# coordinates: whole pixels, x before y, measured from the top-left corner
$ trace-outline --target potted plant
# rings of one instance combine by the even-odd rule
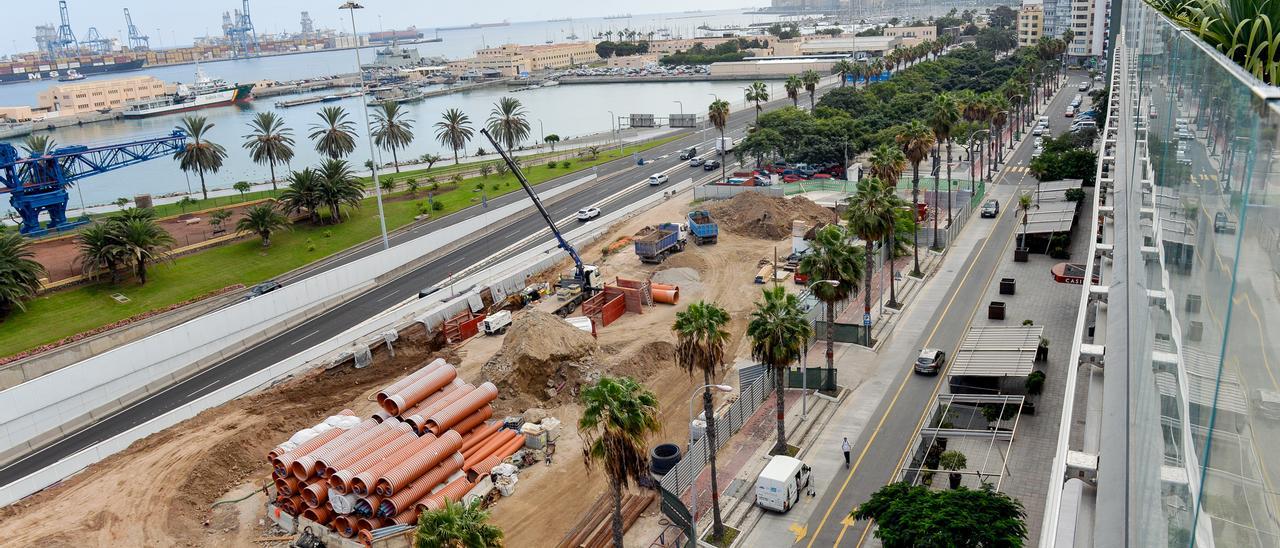
[[[1029,213],[1031,209],[1039,207],[1034,205],[1032,196],[1030,192],[1022,192],[1018,198],[1018,207],[1022,214],[1022,234],[1015,251],[1014,262],[1027,262],[1029,257],[1029,249],[1026,243],[1026,235],[1029,218]]]
[[[967,466],[967,460],[964,454],[956,450],[949,450],[942,453],[939,459],[939,465],[944,469],[951,471],[949,475],[950,488],[955,489],[959,487],[962,479],[962,475],[956,472],[963,469]]]
[[[1047,360],[1047,356],[1049,345],[1049,341],[1046,337],[1041,337],[1036,352],[1035,361],[1040,362],[1044,362]]]
[[[1034,371],[1026,378],[1025,385],[1026,390],[1029,395],[1038,395],[1042,393],[1046,378],[1045,372],[1039,371]]]

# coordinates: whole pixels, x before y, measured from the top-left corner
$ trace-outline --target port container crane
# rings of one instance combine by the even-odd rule
[[[258,55],[260,51],[255,29],[250,15],[249,0],[242,0],[242,9],[236,11],[231,22],[231,26],[227,28],[226,33],[231,43],[234,56],[238,58],[243,57],[250,57]]]
[[[51,56],[53,57],[79,49],[79,44],[70,23],[69,12],[66,0],[59,0],[60,24],[57,38],[49,42],[50,52]]]
[[[132,49],[149,49],[149,36],[142,34],[135,25],[131,17],[130,10],[126,6],[123,10],[128,36],[128,46]]]
[[[185,132],[175,130],[169,134],[117,144],[64,146],[46,153],[34,152],[24,158],[14,146],[7,143],[0,144],[0,193],[10,193],[10,205],[22,216],[21,233],[34,236],[83,224],[86,220],[70,223],[66,219],[66,210],[69,196],[67,189],[75,182],[85,178],[176,153],[185,147],[187,139]],[[47,212],[50,220],[45,227],[41,227],[39,217],[42,212]]]
[[[81,45],[87,47],[95,53],[105,53],[111,51],[111,40],[103,37],[95,27],[89,27],[84,39],[80,41]]]

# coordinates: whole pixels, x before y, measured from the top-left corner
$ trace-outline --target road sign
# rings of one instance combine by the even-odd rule
[[[864,327],[865,326],[870,327],[871,325],[871,315],[868,313],[864,313],[863,320]]]

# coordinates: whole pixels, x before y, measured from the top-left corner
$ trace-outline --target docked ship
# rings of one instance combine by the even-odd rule
[[[424,34],[414,26],[410,26],[407,30],[395,30],[374,32],[369,34],[369,41],[375,43],[383,43],[401,41],[410,41],[419,40],[424,38]]]
[[[145,63],[145,58],[120,54],[122,55],[83,55],[53,59],[34,56],[24,56],[12,61],[0,62],[0,83],[13,83],[57,79],[64,73],[72,71],[85,76],[108,73],[136,70],[142,69]]]
[[[210,78],[197,68],[195,81],[191,85],[179,84],[175,93],[155,99],[134,103],[122,113],[125,118],[137,118],[188,111],[205,108],[228,105],[249,100],[254,84],[227,84],[225,80]]]
[[[80,73],[75,69],[68,69],[65,73],[61,74],[58,78],[58,82],[69,82],[82,80],[87,77]]]

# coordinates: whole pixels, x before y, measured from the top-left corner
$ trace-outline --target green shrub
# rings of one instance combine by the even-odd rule
[[[570,161],[566,160],[562,162],[561,163],[561,167],[565,169],[566,169],[570,168],[572,164]]]
[[[556,161],[552,160],[554,161],[549,161],[547,164],[547,168],[550,169],[555,169],[558,165]]]
[[[1042,393],[1046,378],[1045,372],[1040,371],[1033,371],[1027,378],[1025,382],[1025,387],[1028,394],[1033,395],[1038,395]]]
[[[432,209],[436,211],[444,210],[444,206],[442,202],[441,202],[436,201],[432,203]]]

